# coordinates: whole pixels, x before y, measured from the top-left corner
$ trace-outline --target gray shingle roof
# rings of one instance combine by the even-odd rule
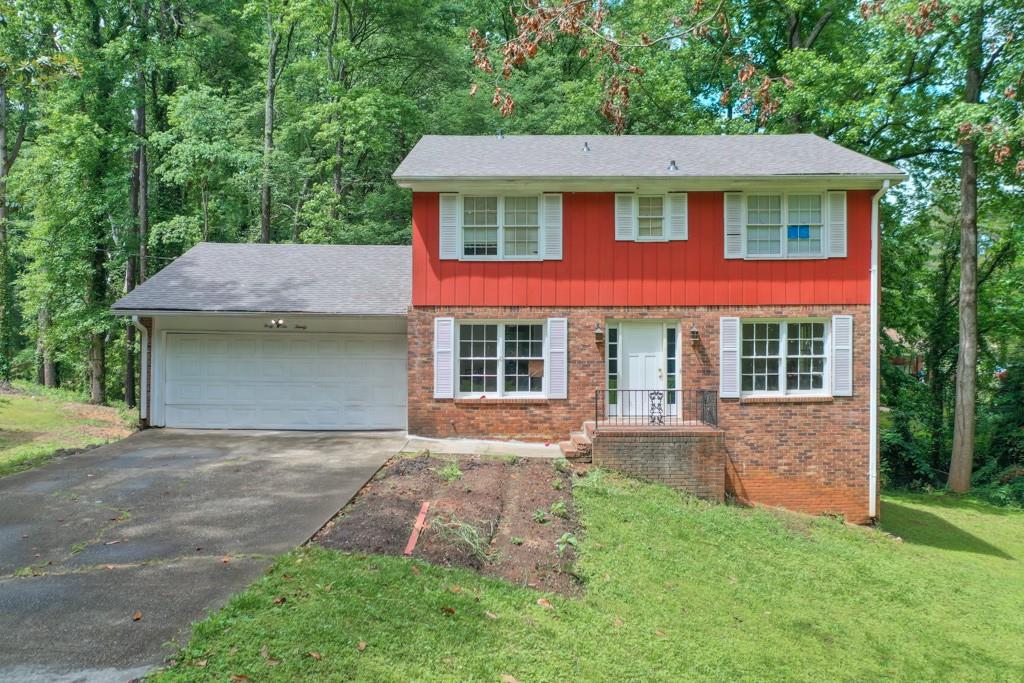
[[[805,176],[902,176],[902,171],[814,135],[612,136],[424,136],[393,173],[396,181],[453,178],[607,178],[624,177],[635,178]],[[674,159],[679,171],[669,171],[669,163]],[[583,149],[585,141],[591,150]]]
[[[407,246],[355,245],[284,245],[200,243],[113,305],[116,312],[142,311],[282,312],[367,315],[405,315],[411,302],[411,248]]]

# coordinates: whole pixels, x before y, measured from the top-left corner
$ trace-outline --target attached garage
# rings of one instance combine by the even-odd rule
[[[363,246],[251,245],[200,244],[114,305],[117,313],[133,316],[146,337],[147,372],[143,386],[144,418],[152,426],[229,429],[323,430],[405,429],[407,414],[407,345],[405,315],[409,305],[409,247]]]

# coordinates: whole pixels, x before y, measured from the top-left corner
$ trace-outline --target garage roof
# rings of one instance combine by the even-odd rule
[[[539,178],[704,178],[834,176],[869,176],[900,180],[905,176],[901,170],[812,134],[786,135],[688,135],[666,136],[648,135],[424,136],[408,154],[393,175],[400,184],[421,180]]]
[[[113,305],[114,312],[121,314],[151,312],[267,312],[360,315],[405,315],[411,303],[411,248],[407,246],[353,245],[228,244],[201,242]]]

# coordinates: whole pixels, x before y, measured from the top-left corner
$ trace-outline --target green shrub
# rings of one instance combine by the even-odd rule
[[[463,474],[457,462],[453,461],[445,465],[438,473],[440,478],[445,482],[449,483],[462,478]]]

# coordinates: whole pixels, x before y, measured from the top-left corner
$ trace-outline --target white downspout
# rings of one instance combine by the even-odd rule
[[[147,328],[141,324],[140,319],[138,315],[132,315],[132,324],[140,333],[141,354],[140,383],[140,419],[144,420],[148,419],[148,378],[149,332]]]
[[[889,188],[889,180],[884,180],[881,189],[872,197],[871,230],[870,294],[870,360],[869,431],[870,435],[869,452],[869,517],[877,518],[878,454],[879,366],[880,315],[879,314],[880,279],[880,232],[879,203],[882,196]]]

